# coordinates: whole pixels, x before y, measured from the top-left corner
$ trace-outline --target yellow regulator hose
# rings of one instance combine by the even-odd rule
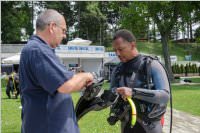
[[[136,108],[134,103],[132,99],[130,97],[128,98],[127,99],[131,107],[131,118],[132,116],[131,121],[131,125],[134,126],[136,122]]]

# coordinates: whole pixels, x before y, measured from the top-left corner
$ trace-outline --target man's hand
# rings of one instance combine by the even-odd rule
[[[126,87],[120,87],[116,89],[116,92],[120,94],[121,94],[121,95],[124,100],[128,97],[132,97],[132,93],[133,95],[132,90],[133,89]]]
[[[79,74],[75,74],[72,78],[68,80],[56,90],[58,90],[58,92],[63,93],[71,93],[77,91],[79,91],[87,86],[88,86],[93,83],[94,76],[90,73],[77,73]]]
[[[85,73],[87,77],[86,84],[86,86],[89,86],[93,83],[94,77],[92,73]]]

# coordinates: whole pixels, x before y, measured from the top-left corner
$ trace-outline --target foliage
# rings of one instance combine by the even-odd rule
[[[169,57],[169,49],[168,42],[169,36],[176,22],[177,22],[178,16],[180,14],[181,4],[180,2],[173,2],[165,1],[167,2],[161,1],[163,2],[131,2],[128,7],[124,7],[121,12],[122,16],[121,23],[122,27],[124,27],[131,30],[140,36],[140,33],[144,33],[149,39],[149,32],[148,34],[150,21],[151,21],[155,22],[152,24],[156,24],[161,36],[161,38],[163,53],[165,61],[165,65],[169,73],[169,76],[172,81],[173,77],[171,69],[171,63]]]
[[[200,77],[200,65],[198,68],[199,75]]]
[[[122,8],[126,8],[130,2],[126,1],[103,1],[102,3],[101,1],[100,7],[101,11],[106,17],[107,22],[109,26],[108,29],[109,27],[108,31],[109,29],[111,33],[113,33],[120,28],[120,21],[119,23],[120,19],[124,16],[119,12],[122,12],[120,11],[124,9]]]
[[[171,63],[170,59],[168,41],[170,33],[176,22],[178,18],[180,3],[178,2],[167,2],[161,1],[163,2],[149,2],[147,3],[148,7],[148,12],[153,21],[157,24],[158,29],[161,35],[161,39],[163,52],[165,63],[166,68],[169,74],[170,81],[171,80],[173,80],[173,74],[171,68]]]
[[[174,63],[176,64],[172,65],[172,72],[175,74],[184,74],[185,72],[186,77],[188,73],[200,73],[199,69],[198,71],[199,67],[198,69],[197,64],[194,64],[188,63],[184,66],[183,64],[178,64]]]
[[[118,29],[125,28],[130,30],[134,33],[137,38],[143,38],[148,39],[153,35],[155,40],[156,33],[157,30],[162,33],[161,35],[165,34],[167,40],[171,35],[171,33],[175,32],[182,27],[187,27],[187,23],[191,25],[199,22],[200,18],[200,3],[198,2],[154,2],[123,1],[56,1],[36,1],[32,2],[20,1],[2,1],[2,43],[9,43],[18,42],[22,40],[26,40],[33,32],[33,21],[40,12],[47,8],[55,9],[62,13],[66,19],[68,28],[68,36],[69,40],[76,37],[80,37],[86,39],[90,39],[96,44],[100,43],[100,44],[105,46],[111,43],[112,36]],[[150,25],[154,25],[152,31],[150,29]],[[175,29],[173,28],[175,24]]]
[[[79,27],[82,27],[79,29],[80,35],[80,37],[92,40],[94,43],[100,41],[101,41],[102,37],[101,39],[102,32],[106,27],[105,22],[106,18],[101,12],[99,8],[99,3],[97,2],[88,2],[88,3],[84,12],[82,12],[80,18],[80,22]]]
[[[32,21],[31,9],[29,6],[30,3],[25,1],[21,2],[17,1],[4,1],[2,2],[1,3],[1,16],[2,14],[1,19],[2,43],[13,43],[20,42],[22,39],[22,37],[26,37],[24,39],[26,40],[32,33],[33,32]],[[21,30],[24,29],[24,31]]]
[[[200,43],[200,28],[199,26],[196,30],[194,36],[195,34],[196,42],[199,43]]]
[[[148,17],[147,6],[142,2],[131,2],[133,3],[129,3],[128,7],[124,7],[120,12],[122,17],[120,21],[121,27],[122,28],[128,29],[133,32],[137,39],[138,38],[147,38],[148,34],[149,26],[149,20],[150,18]]]

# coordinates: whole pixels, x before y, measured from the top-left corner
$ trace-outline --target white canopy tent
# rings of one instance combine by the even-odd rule
[[[60,58],[61,61],[66,67],[68,69],[72,68],[73,66],[82,69],[87,72],[96,72],[98,73],[102,69],[103,63],[104,54],[105,50],[103,46],[87,46],[73,45],[67,46],[69,45],[59,45],[55,50],[56,55]],[[20,54],[17,54],[17,55],[9,57],[5,59],[3,59],[1,63],[6,64],[19,64],[20,60]]]
[[[80,38],[75,38],[74,40],[68,41],[67,45],[82,45],[87,46],[91,44],[93,42],[89,40],[85,40]]]
[[[2,61],[3,64],[19,64],[20,58],[20,53],[19,53],[15,55],[4,59]]]
[[[104,64],[111,63],[119,63],[120,61],[118,57],[114,57],[112,58],[104,58]]]

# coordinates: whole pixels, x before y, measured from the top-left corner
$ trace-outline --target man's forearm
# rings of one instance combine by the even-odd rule
[[[167,104],[169,97],[169,92],[165,90],[149,90],[141,88],[135,88],[131,91],[133,91],[133,98],[134,98],[145,101],[152,103],[159,104]]]
[[[84,86],[86,86],[89,81],[88,78],[90,75],[87,75],[90,73],[80,73],[75,75],[71,78],[71,79],[67,81],[62,85],[58,88],[58,92],[63,93],[70,93],[81,90]]]

